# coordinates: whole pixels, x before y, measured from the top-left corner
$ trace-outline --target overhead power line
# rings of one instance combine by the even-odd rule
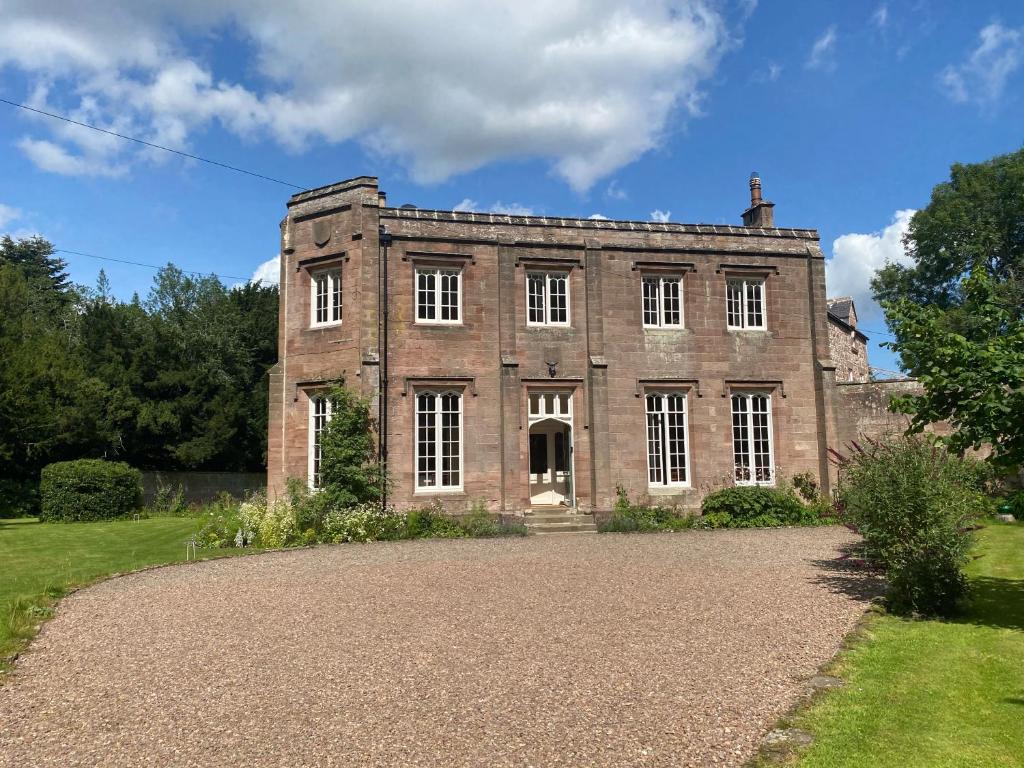
[[[100,260],[145,267],[157,270],[164,269],[161,266],[133,261],[102,256],[65,249],[55,249],[55,252],[87,257]],[[207,276],[211,275],[223,279],[249,281],[250,278],[237,276],[226,275],[202,271],[181,269],[183,273],[201,276]]]
[[[161,150],[218,167],[296,189],[300,191],[306,191],[308,187],[298,185],[259,173],[157,144],[134,137],[122,134],[69,118],[65,116],[45,111],[20,103],[0,98],[0,102],[24,110],[62,121],[152,148]]]

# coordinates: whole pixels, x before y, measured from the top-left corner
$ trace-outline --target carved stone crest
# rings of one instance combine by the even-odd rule
[[[330,220],[325,219],[317,220],[312,223],[313,240],[318,247],[322,247],[330,241],[332,234],[332,228]]]

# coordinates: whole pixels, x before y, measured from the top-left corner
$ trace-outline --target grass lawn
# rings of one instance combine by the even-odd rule
[[[34,633],[39,622],[50,614],[50,606],[68,587],[84,584],[110,574],[159,564],[184,561],[186,552],[185,542],[197,529],[199,522],[193,518],[151,518],[136,522],[128,520],[105,522],[43,524],[29,518],[14,520],[0,520],[0,660],[18,651]],[[200,550],[199,558],[230,554],[236,550]]]
[[[843,653],[831,671],[847,680],[845,686],[821,698],[810,709],[793,717],[791,725],[813,732],[815,741],[796,763],[803,768],[845,766],[952,767],[1024,766],[1024,524],[990,526],[979,533],[975,554],[983,555],[969,566],[974,599],[969,612],[956,621],[913,621],[881,615],[869,619],[863,636],[854,641],[852,649]]]

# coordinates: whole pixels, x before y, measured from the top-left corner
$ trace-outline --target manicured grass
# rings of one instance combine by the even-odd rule
[[[127,520],[107,522],[72,523],[40,523],[33,518],[0,521],[0,660],[18,651],[35,632],[40,621],[49,615],[51,605],[69,587],[84,584],[117,572],[123,572],[159,564],[184,561],[186,553],[185,543],[197,529],[199,522],[192,518],[155,518],[136,521]],[[199,557],[232,554],[232,550],[200,550]]]
[[[969,567],[974,598],[967,614],[955,621],[915,621],[880,615],[869,619],[862,635],[831,669],[846,680],[846,686],[823,697],[808,710],[794,717],[792,724],[814,733],[815,741],[796,764],[806,768],[845,766],[942,767],[1024,766],[1024,525],[992,525],[980,532],[975,554],[982,556]]]

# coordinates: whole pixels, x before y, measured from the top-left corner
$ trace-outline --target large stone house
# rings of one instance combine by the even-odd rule
[[[867,353],[867,336],[857,328],[857,316],[854,300],[850,297],[838,297],[827,299],[827,307],[830,347],[835,368],[835,381],[847,383],[863,383],[870,380],[870,370]]]
[[[289,477],[318,484],[318,434],[332,414],[325,388],[337,380],[371,398],[379,419],[381,447],[392,482],[388,501],[403,508],[439,500],[454,512],[481,501],[492,511],[513,515],[541,507],[607,513],[621,487],[634,499],[692,507],[711,489],[734,484],[766,484],[809,471],[828,487],[827,451],[835,429],[830,406],[834,388],[823,258],[816,230],[775,227],[772,203],[762,199],[760,179],[753,175],[742,225],[656,223],[390,208],[374,177],[361,177],[293,195],[282,225],[280,359],[271,376],[268,489],[279,495]]]

